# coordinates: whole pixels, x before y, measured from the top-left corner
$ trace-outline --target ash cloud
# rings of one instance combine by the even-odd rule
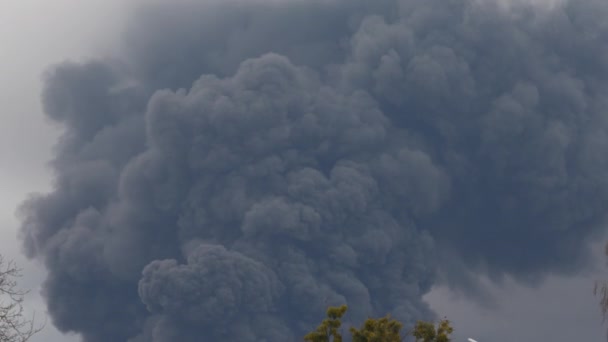
[[[34,196],[21,206],[23,244],[29,257],[43,259],[49,273],[43,289],[54,324],[61,330],[81,333],[85,341],[296,341],[316,324],[329,304],[349,304],[348,320],[357,323],[370,315],[390,313],[407,324],[433,315],[421,298],[438,280],[469,291],[471,274],[484,273],[498,280],[507,274],[529,285],[550,273],[571,274],[589,265],[588,241],[602,232],[608,197],[608,122],[605,115],[608,65],[605,59],[608,28],[602,25],[608,5],[601,1],[570,2],[549,9],[517,4],[507,10],[495,4],[461,0],[337,1],[239,3],[171,2],[143,6],[127,29],[125,49],[113,59],[57,65],[47,75],[43,101],[46,115],[65,128],[54,157],[55,187],[51,193]]]

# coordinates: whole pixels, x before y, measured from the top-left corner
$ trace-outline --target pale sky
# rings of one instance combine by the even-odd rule
[[[22,286],[32,290],[25,305],[29,312],[35,311],[38,318],[43,318],[45,311],[44,304],[37,291],[44,277],[44,270],[34,263],[27,262],[19,251],[19,243],[16,238],[18,222],[14,215],[16,207],[29,193],[43,191],[49,188],[50,174],[45,164],[50,157],[50,152],[58,133],[57,128],[51,126],[42,116],[40,106],[41,74],[48,65],[67,59],[78,60],[91,56],[103,55],[111,42],[116,41],[129,4],[125,1],[115,0],[57,0],[53,1],[39,0],[0,0],[0,78],[0,101],[2,105],[0,133],[0,186],[3,190],[0,194],[0,252],[8,258],[16,260],[23,271]],[[75,337],[62,336],[49,322],[43,332],[33,337],[32,342],[78,341]]]
[[[19,252],[19,243],[16,238],[18,222],[14,214],[16,206],[30,193],[49,189],[50,173],[45,164],[50,157],[50,151],[57,136],[57,130],[49,125],[40,112],[39,96],[40,90],[40,76],[47,65],[67,59],[78,60],[91,56],[102,56],[110,51],[113,43],[119,42],[120,31],[132,1],[116,0],[0,0],[0,102],[2,106],[0,132],[0,201],[0,253],[18,262],[24,269],[23,287],[33,289],[25,304],[29,312],[36,311],[39,317],[45,313],[43,301],[37,293],[44,276],[43,268],[25,260]],[[594,336],[598,339],[605,337],[597,302],[592,294],[593,280],[603,276],[599,273],[586,275],[575,279],[551,278],[537,289],[528,289],[510,283],[501,289],[493,287],[491,291],[497,296],[497,307],[483,308],[443,288],[438,288],[427,297],[438,314],[453,320],[457,332],[455,341],[465,341],[468,336],[481,341],[508,342],[499,337],[515,331],[527,332],[518,336],[517,341],[533,341],[542,339],[560,342],[577,340],[578,336]],[[49,322],[45,330],[34,338],[33,342],[78,341],[74,336],[62,336]]]

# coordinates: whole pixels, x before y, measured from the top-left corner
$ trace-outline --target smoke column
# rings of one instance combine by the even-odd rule
[[[54,191],[34,196],[21,206],[23,245],[28,256],[42,260],[49,272],[43,289],[53,323],[61,330],[81,333],[85,342],[254,341],[297,341],[321,319],[328,305],[349,304],[348,323],[389,312],[407,324],[434,316],[421,298],[438,280],[467,291],[472,275],[484,274],[498,280],[506,274],[531,285],[547,274],[573,274],[589,264],[588,242],[603,231],[608,200],[608,25],[608,1],[569,1],[551,8],[522,4],[505,7],[489,1],[449,0],[293,0],[289,1],[170,1],[149,3],[132,15],[121,51],[111,58],[55,65],[47,72],[43,100],[46,115],[65,129],[52,160]]]

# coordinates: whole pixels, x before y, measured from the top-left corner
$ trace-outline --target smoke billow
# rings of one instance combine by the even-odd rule
[[[608,92],[607,27],[608,4],[604,1],[572,1],[547,9],[521,4],[506,8],[493,3],[464,0],[298,1],[279,2],[162,2],[141,7],[126,30],[124,49],[112,59],[58,65],[48,72],[43,100],[46,115],[65,127],[52,162],[55,178],[54,191],[33,197],[21,206],[23,243],[28,256],[43,259],[49,273],[43,289],[54,324],[61,330],[81,333],[85,341],[296,341],[320,319],[327,305],[349,304],[348,319],[353,322],[388,312],[407,323],[433,315],[421,298],[438,279],[465,288],[469,274],[508,275],[529,283],[549,273],[572,274],[589,263],[588,241],[602,231],[608,202]]]

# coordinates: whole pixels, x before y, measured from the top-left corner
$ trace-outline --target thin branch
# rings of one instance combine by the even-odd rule
[[[18,289],[17,279],[21,277],[21,270],[13,260],[7,261],[0,254],[0,342],[25,342],[31,339],[31,337],[42,330],[46,326],[46,321],[41,325],[37,326],[35,323],[36,318],[34,313],[31,319],[27,319],[24,314],[23,304],[25,296],[29,291]]]

